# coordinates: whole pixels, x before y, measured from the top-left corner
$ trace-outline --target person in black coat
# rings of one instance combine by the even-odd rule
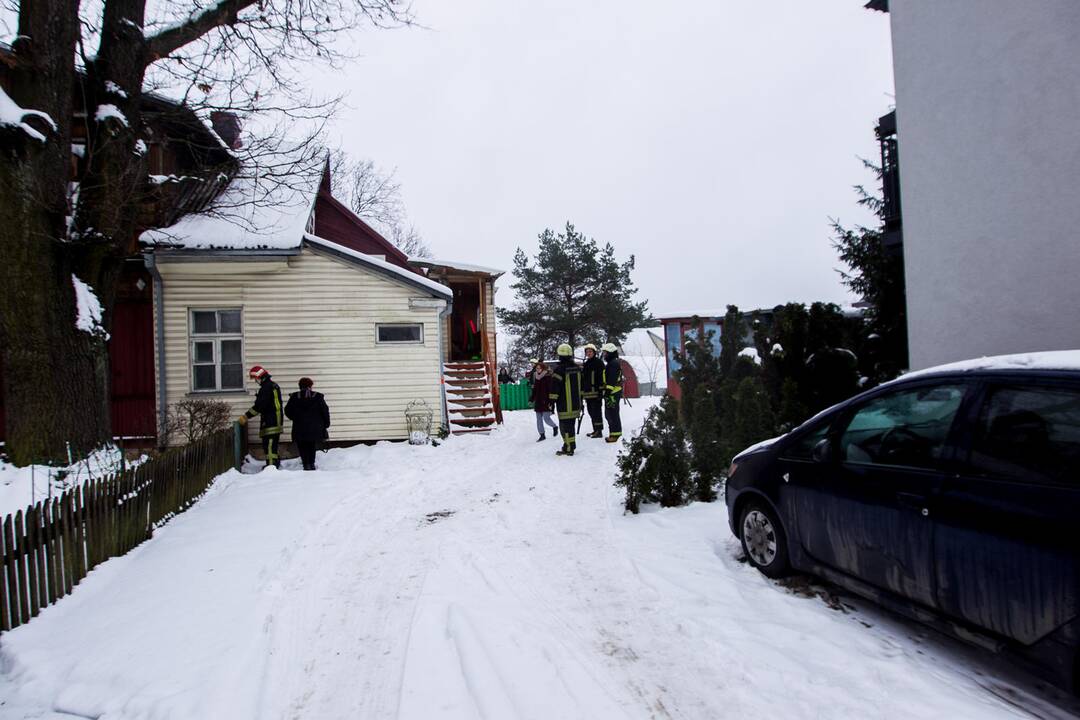
[[[253,406],[237,420],[241,425],[245,425],[250,417],[260,416],[260,436],[265,457],[265,466],[273,465],[280,470],[280,436],[283,430],[282,400],[279,386],[272,381],[270,373],[262,366],[256,365],[249,370],[249,378],[259,383],[259,388]]]
[[[583,365],[581,384],[582,395],[591,421],[592,431],[586,435],[591,438],[603,438],[604,419],[603,403],[605,364],[597,355],[596,346],[590,343],[583,346],[586,359]]]
[[[616,443],[622,435],[622,430],[620,414],[620,406],[623,396],[623,382],[621,365],[618,355],[617,347],[611,343],[605,343],[602,347],[605,362],[604,379],[604,391],[605,415],[609,430],[609,434],[605,442]]]
[[[305,472],[315,470],[315,459],[318,443],[328,438],[328,428],[330,424],[330,417],[328,407],[322,394],[312,390],[313,382],[310,378],[304,377],[299,380],[299,391],[291,394],[284,410],[285,414],[293,422],[292,438],[299,451]]]

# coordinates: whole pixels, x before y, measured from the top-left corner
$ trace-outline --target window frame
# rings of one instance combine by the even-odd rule
[[[973,457],[977,437],[981,430],[981,425],[994,393],[1003,390],[1057,390],[1066,389],[1080,393],[1080,378],[1043,375],[1022,376],[1001,374],[982,378],[973,396],[969,410],[969,420],[966,424],[962,437],[957,440],[955,451],[960,474],[982,482],[1002,483],[1030,487],[1050,487],[1076,490],[1080,485],[1046,477],[1038,482],[993,472],[974,466]]]
[[[412,345],[425,345],[425,331],[423,322],[375,322],[375,339],[376,345],[387,345],[391,346]],[[380,340],[380,329],[389,327],[419,327],[419,340]]]
[[[977,412],[982,395],[981,388],[972,379],[953,376],[925,378],[919,381],[884,387],[847,408],[835,418],[827,437],[833,445],[831,461],[843,465],[852,465],[858,467],[896,469],[923,472],[944,472],[950,470],[964,451],[963,433],[970,432],[973,412]],[[903,464],[869,463],[850,460],[842,456],[841,439],[856,415],[870,404],[891,395],[936,387],[957,386],[964,392],[949,428],[942,442],[942,449],[937,467]]]
[[[189,393],[195,394],[246,393],[243,376],[245,340],[243,310],[242,306],[232,307],[223,307],[214,306],[210,307],[187,307],[188,325],[188,351]],[[235,387],[222,387],[222,368],[223,364],[233,365],[238,364],[241,369],[240,384]],[[215,313],[215,333],[196,333],[195,328],[195,313]],[[196,367],[214,366],[214,388],[196,388]],[[222,363],[222,342],[240,342],[240,358],[239,363]],[[221,332],[221,313],[237,312],[240,326],[237,332]],[[196,362],[196,343],[211,343],[213,350],[213,360],[209,362]]]

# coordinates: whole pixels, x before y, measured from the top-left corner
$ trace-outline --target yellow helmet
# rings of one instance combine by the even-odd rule
[[[618,351],[616,346],[612,343],[608,342],[608,343],[603,344],[602,349],[605,352],[615,353]]]
[[[596,346],[592,343],[586,343],[588,344],[584,345],[583,350],[593,350],[595,354],[597,350]]]
[[[557,351],[557,355],[560,357],[571,357],[573,354],[573,350],[571,346],[567,343],[563,343],[558,346]]]

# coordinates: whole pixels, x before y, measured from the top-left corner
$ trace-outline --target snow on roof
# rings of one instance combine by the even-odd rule
[[[470,272],[477,272],[486,273],[495,276],[500,276],[506,272],[503,270],[461,262],[421,257],[411,257],[407,260],[412,264],[426,266],[439,267]]]
[[[723,318],[728,310],[724,309],[719,310],[713,309],[711,310],[677,311],[673,311],[662,313],[656,313],[655,316],[658,320],[665,320],[698,317],[703,319],[712,318]]]
[[[626,355],[620,354],[619,358],[627,362],[633,369],[639,383],[655,383],[656,388],[666,388],[667,374],[663,356],[655,355],[644,356],[638,355]]]
[[[910,372],[897,379],[908,379],[925,375],[948,372],[969,372],[987,370],[1080,370],[1080,350],[1063,350],[984,357],[951,363]]]
[[[448,287],[409,270],[382,260],[377,257],[356,251],[329,240],[306,232],[302,237],[308,243],[354,259],[371,266],[385,273],[397,276],[405,282],[421,286],[444,298],[452,299],[453,291]]]
[[[211,213],[193,213],[184,216],[172,226],[143,232],[139,240],[144,244],[172,246],[187,249],[280,249],[299,248],[314,206],[320,175],[315,172],[291,176],[288,183],[281,182],[280,177],[260,178],[258,172],[249,168],[247,172],[233,179],[212,206],[216,209]]]

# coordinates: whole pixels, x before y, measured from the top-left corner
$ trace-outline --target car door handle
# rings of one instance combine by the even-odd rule
[[[896,499],[900,505],[921,511],[925,517],[929,514],[927,506],[927,497],[919,494],[902,492],[896,492]]]

